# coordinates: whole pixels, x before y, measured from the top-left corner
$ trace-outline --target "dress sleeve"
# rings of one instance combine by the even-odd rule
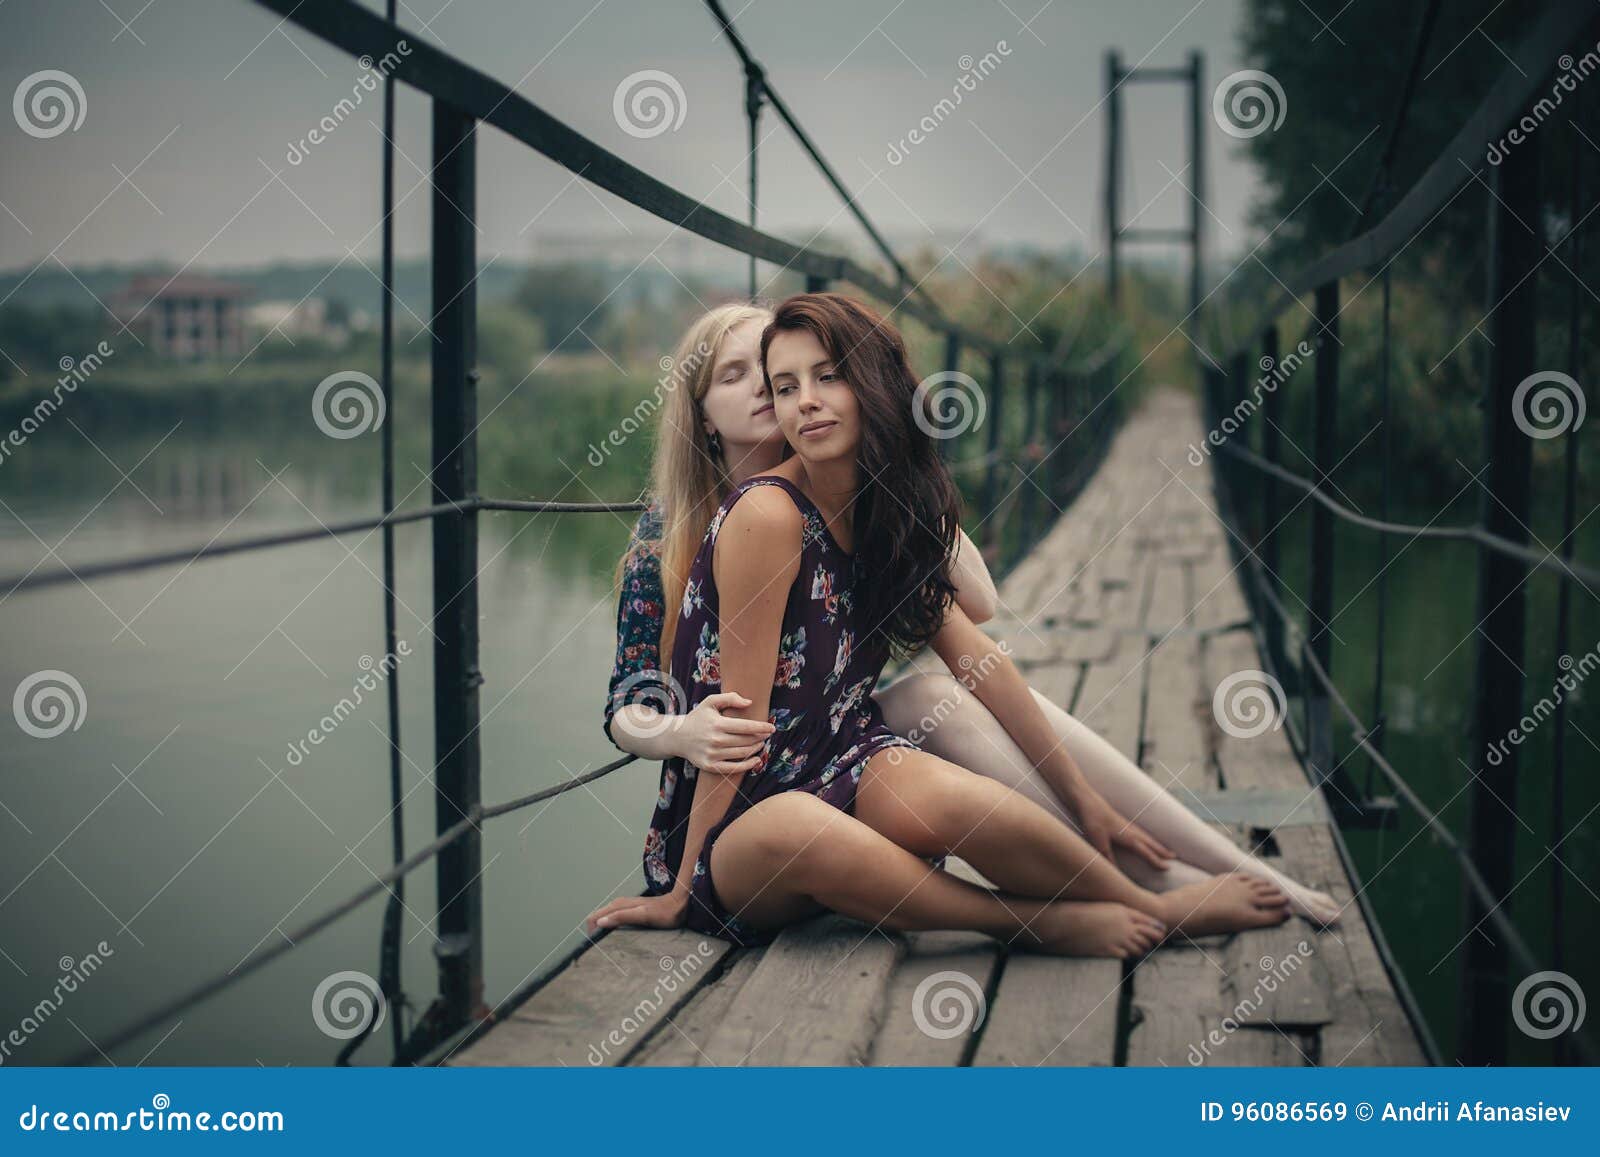
[[[611,740],[611,722],[618,708],[630,703],[641,703],[661,708],[670,702],[667,678],[660,669],[659,651],[663,625],[664,605],[660,563],[661,517],[654,504],[642,512],[632,534],[624,561],[618,603],[616,656],[604,710],[604,728]]]

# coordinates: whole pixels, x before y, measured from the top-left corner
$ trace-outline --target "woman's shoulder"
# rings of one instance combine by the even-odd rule
[[[707,541],[715,543],[724,525],[733,525],[753,548],[780,547],[799,541],[804,522],[804,513],[795,496],[792,481],[773,475],[755,475],[737,486],[722,503],[708,530]]]

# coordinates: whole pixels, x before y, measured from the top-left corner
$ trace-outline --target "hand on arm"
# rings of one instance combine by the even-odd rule
[[[616,710],[609,728],[615,743],[625,752],[649,759],[683,758],[696,767],[719,774],[737,774],[758,765],[760,748],[774,727],[764,720],[742,719],[728,714],[731,709],[749,706],[749,701],[736,693],[723,692],[707,697],[685,715],[666,715],[647,704],[627,704]]]
[[[1087,841],[1109,859],[1115,846],[1123,848],[1157,867],[1166,867],[1173,854],[1142,829],[1118,813],[1087,782],[1035,700],[1026,680],[1009,657],[970,620],[960,607],[953,607],[931,645],[951,671],[991,712],[1060,799],[1078,819]]]

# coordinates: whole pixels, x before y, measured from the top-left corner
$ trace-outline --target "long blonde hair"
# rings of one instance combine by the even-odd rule
[[[712,382],[713,369],[727,334],[747,321],[770,322],[771,309],[741,302],[715,307],[693,323],[679,341],[671,366],[671,379],[656,435],[651,474],[651,494],[662,515],[662,533],[659,550],[663,603],[663,621],[658,664],[668,670],[683,595],[691,565],[719,504],[732,488],[723,455],[715,452],[704,428],[702,402]]]

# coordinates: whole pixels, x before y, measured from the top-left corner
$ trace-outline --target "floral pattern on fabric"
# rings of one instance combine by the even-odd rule
[[[659,551],[663,531],[661,510],[653,501],[641,512],[632,533],[623,562],[617,620],[617,649],[604,714],[604,727],[610,739],[610,725],[617,710],[629,702],[646,702],[658,707],[667,701],[667,684],[660,677],[659,645],[662,633],[664,609]]]

